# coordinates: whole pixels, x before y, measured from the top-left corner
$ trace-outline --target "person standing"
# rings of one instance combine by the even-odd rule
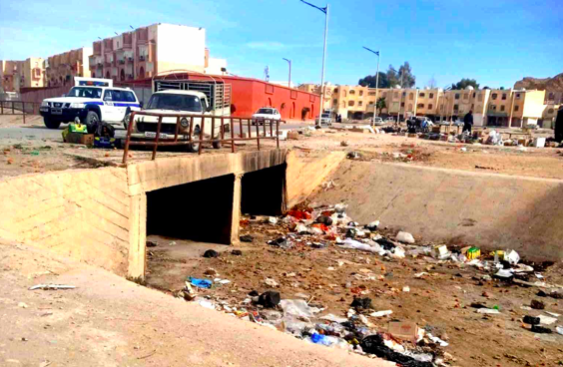
[[[472,110],[470,110],[464,117],[464,124],[462,132],[468,131],[471,136],[473,121]]]

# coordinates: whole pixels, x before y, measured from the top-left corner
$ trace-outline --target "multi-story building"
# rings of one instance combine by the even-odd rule
[[[48,57],[45,69],[45,85],[51,87],[72,85],[74,76],[83,77],[90,77],[89,58],[92,54],[92,47],[84,47],[52,56]]]
[[[137,29],[117,36],[94,42],[92,54],[89,58],[90,72],[93,77],[100,77],[122,81],[138,80],[153,77],[159,73],[176,70],[187,70],[198,73],[218,74],[220,75],[226,73],[227,62],[223,59],[209,58],[209,51],[205,46],[205,29],[201,28],[159,23]]]
[[[45,69],[44,68],[44,60],[41,58],[30,57],[24,61],[0,61],[0,68],[1,88],[3,92],[20,92],[21,88],[35,88],[44,86]]]

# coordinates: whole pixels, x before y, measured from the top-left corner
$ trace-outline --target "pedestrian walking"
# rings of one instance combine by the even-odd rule
[[[464,124],[462,132],[468,131],[471,136],[473,121],[472,110],[470,110],[464,117]]]

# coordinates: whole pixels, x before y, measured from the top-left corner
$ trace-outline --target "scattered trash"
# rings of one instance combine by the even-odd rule
[[[540,324],[549,325],[550,325],[558,321],[558,319],[553,317],[542,315],[541,315],[538,317],[540,321]]]
[[[445,341],[437,337],[436,337],[429,333],[426,333],[426,336],[433,342],[441,346],[442,347],[446,347],[450,344]]]
[[[548,328],[537,325],[532,325],[531,330],[532,332],[537,333],[551,334],[552,332],[552,330]]]
[[[235,249],[236,250],[232,250],[231,253],[234,256],[242,256],[243,254],[241,250]]]
[[[371,309],[372,307],[372,301],[371,299],[366,297],[367,298],[354,298],[354,299],[350,306],[351,307],[357,310],[364,310]]]
[[[484,308],[480,308],[476,311],[479,313],[484,314],[498,314],[500,313],[499,310],[495,309]]]
[[[149,247],[149,248],[158,246],[158,243],[153,241],[146,241],[146,246]]]
[[[175,241],[171,241],[169,244],[169,246],[175,246],[177,243]]]
[[[51,284],[41,284],[30,287],[29,290],[35,290],[39,289],[48,290],[71,289],[75,289],[76,287],[71,285]]]
[[[266,308],[272,308],[276,306],[280,303],[281,299],[280,293],[275,291],[269,291],[262,293],[258,298],[257,304],[264,306]]]
[[[396,239],[398,241],[404,243],[410,244],[414,244],[415,242],[415,240],[411,233],[401,231],[397,234]]]
[[[545,304],[542,302],[538,300],[532,300],[530,305],[533,309],[537,309],[542,310],[545,308]]]
[[[23,302],[19,302],[18,305],[18,307],[24,308],[28,308],[28,305],[27,304]]]
[[[375,334],[366,337],[361,341],[360,346],[365,353],[372,354],[389,361],[395,362],[403,366],[410,367],[432,367],[435,365],[430,361],[419,361],[412,357],[395,351],[386,345],[383,336],[379,334]]]
[[[290,299],[285,299],[280,301],[280,305],[286,315],[290,315],[295,317],[308,318],[313,317],[315,313],[322,311],[320,309],[309,306],[305,300],[297,299],[292,300]]]
[[[539,325],[540,323],[540,319],[539,317],[535,317],[527,315],[525,315],[523,319],[523,322],[527,324],[534,325]]]
[[[412,322],[390,321],[388,325],[388,333],[392,335],[393,337],[404,340],[411,341],[416,344],[419,334],[418,327],[416,323]]]
[[[205,252],[203,256],[205,258],[215,258],[219,257],[219,253],[216,251],[211,249],[206,251]]]
[[[443,245],[437,245],[439,246],[434,246],[432,250],[432,256],[437,259],[442,260],[450,258],[451,254],[448,249],[447,246]]]
[[[353,151],[347,154],[347,158],[350,159],[357,159],[361,158],[361,154],[357,152]]]
[[[410,292],[410,287],[408,286],[404,286],[406,287],[403,287],[402,291],[405,292]]]
[[[504,260],[509,262],[509,264],[513,265],[517,264],[520,260],[520,256],[519,255],[516,251],[512,250],[506,250],[504,253]]]
[[[383,311],[378,311],[370,313],[369,316],[374,317],[381,317],[388,316],[394,313],[393,312],[392,310],[385,310]]]
[[[188,280],[193,286],[200,288],[208,289],[212,287],[213,283],[211,280],[205,279],[200,279],[192,277],[189,277]]]
[[[273,279],[271,278],[266,278],[263,283],[271,287],[278,287],[279,285],[280,284]]]
[[[558,334],[563,335],[563,326],[559,326],[555,328],[557,329],[556,330]]]
[[[252,243],[253,241],[253,237],[250,235],[242,235],[244,236],[240,236],[239,239],[241,242]]]
[[[278,219],[275,217],[269,217],[268,219],[268,223],[273,224],[271,225],[276,225],[278,223]]]

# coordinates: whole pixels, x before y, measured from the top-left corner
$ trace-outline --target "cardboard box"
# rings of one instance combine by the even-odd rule
[[[393,321],[388,323],[388,333],[394,337],[399,339],[406,340],[410,341],[416,344],[418,337],[419,332],[418,331],[418,327],[416,323],[412,322],[407,322]]]
[[[472,247],[468,249],[466,254],[465,254],[468,260],[479,258],[481,255],[480,249],[476,247]]]
[[[68,132],[67,134],[63,134],[63,138],[64,142],[76,144],[80,144],[88,146],[92,146],[94,143],[94,136],[93,134],[89,134],[79,133]]]

